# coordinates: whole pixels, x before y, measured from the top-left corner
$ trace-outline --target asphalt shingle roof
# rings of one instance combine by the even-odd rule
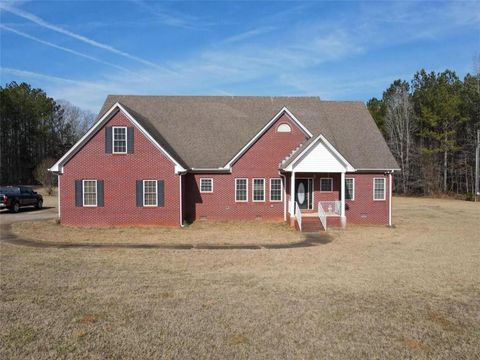
[[[356,169],[397,169],[398,167],[373,119],[362,102],[323,101],[316,97],[275,97],[225,96],[135,96],[109,95],[106,100],[97,118],[102,116],[117,102],[121,104],[182,164],[189,168],[217,168],[225,166],[284,106],[315,136],[322,134]]]

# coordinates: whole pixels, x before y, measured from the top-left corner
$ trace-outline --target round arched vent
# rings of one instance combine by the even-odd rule
[[[290,125],[289,125],[285,123],[281,124],[280,124],[277,129],[277,132],[288,133],[292,132],[291,131],[291,129]]]

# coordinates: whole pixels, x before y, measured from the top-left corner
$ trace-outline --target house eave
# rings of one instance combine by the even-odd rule
[[[232,173],[232,168],[222,167],[220,168],[191,168],[187,170],[188,173],[192,173],[192,174],[196,173],[200,174],[213,173],[224,173],[228,174]]]

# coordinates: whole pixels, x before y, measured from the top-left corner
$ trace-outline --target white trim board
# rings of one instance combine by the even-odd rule
[[[314,135],[285,107],[284,107],[255,135],[255,136],[224,166],[225,169],[229,169],[257,140],[280,118],[283,114],[287,114],[290,118],[309,139]]]
[[[100,128],[111,119],[112,116],[116,114],[117,111],[121,111],[134,125],[138,130],[152,142],[154,146],[158,148],[175,166],[175,173],[179,173],[187,170],[177,162],[138,122],[121,104],[117,102],[98,120],[76,144],[59,160],[48,170],[58,174],[63,174],[63,165],[75,155],[77,151],[89,141],[93,135],[97,133]]]

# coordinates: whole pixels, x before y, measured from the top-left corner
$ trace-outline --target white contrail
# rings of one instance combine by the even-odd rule
[[[108,89],[107,87],[101,84],[83,81],[69,79],[60,77],[52,76],[34,72],[12,68],[6,67],[0,67],[0,72],[5,72],[3,73],[9,74],[20,77],[34,78],[41,79],[53,82],[60,82],[93,87],[101,89]]]
[[[60,33],[66,35],[95,47],[111,52],[129,59],[134,60],[143,64],[147,65],[167,71],[173,72],[152,62],[143,59],[125,52],[117,49],[109,45],[101,43],[65,29],[56,25],[50,23],[35,15],[17,8],[11,6],[5,3],[0,3],[0,9],[4,10],[35,23],[43,27]]]
[[[108,62],[86,54],[79,52],[75,50],[58,45],[38,38],[7,26],[0,23],[0,29],[12,32],[18,35],[26,38],[40,43],[75,55],[103,64],[140,76],[140,75],[124,67]]]

